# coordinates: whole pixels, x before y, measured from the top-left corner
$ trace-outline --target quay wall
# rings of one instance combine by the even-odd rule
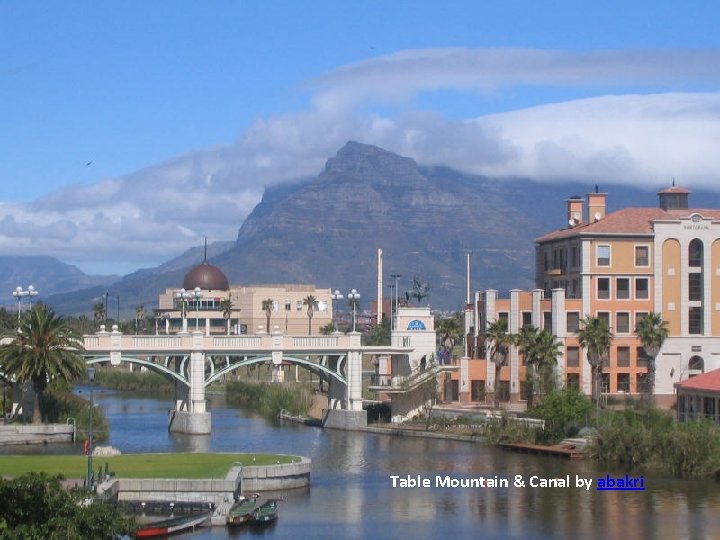
[[[25,424],[5,424],[0,426],[0,445],[35,444],[42,444],[64,442],[70,442],[74,441],[75,429],[73,424],[45,424],[41,425]]]

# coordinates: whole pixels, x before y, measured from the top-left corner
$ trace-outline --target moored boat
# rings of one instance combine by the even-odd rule
[[[227,524],[231,526],[240,525],[249,521],[252,516],[252,512],[256,509],[260,495],[256,493],[248,495],[233,505],[228,513],[227,520]]]
[[[277,520],[278,514],[278,499],[271,499],[266,501],[259,506],[252,512],[251,521],[253,525],[262,525],[271,523]]]
[[[168,535],[196,528],[200,526],[212,516],[214,511],[211,510],[200,513],[174,517],[145,525],[138,529],[134,536],[137,538],[148,538]]]

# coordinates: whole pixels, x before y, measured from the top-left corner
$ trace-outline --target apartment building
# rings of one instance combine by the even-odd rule
[[[497,318],[507,317],[510,332],[517,332],[526,324],[551,329],[562,343],[563,354],[558,360],[558,374],[561,381],[590,393],[591,375],[585,352],[579,346],[577,335],[582,319],[589,315],[606,319],[615,336],[600,386],[607,395],[637,395],[643,391],[647,359],[634,331],[638,321],[650,311],[659,312],[668,323],[669,337],[658,356],[655,388],[657,403],[667,406],[674,402],[674,384],[700,373],[720,367],[720,209],[689,208],[690,190],[673,186],[658,192],[658,207],[622,209],[611,213],[606,212],[607,195],[597,189],[583,198],[575,196],[567,200],[566,226],[536,239],[536,291],[512,291],[507,299],[499,298],[496,291],[477,292],[474,303],[467,308],[468,358],[463,360],[454,391],[461,401],[482,401],[487,393],[497,389],[505,400],[518,401],[523,399],[522,384],[526,372],[516,349],[512,351],[509,367],[503,368],[499,381],[494,381],[494,366],[484,358],[484,329]]]

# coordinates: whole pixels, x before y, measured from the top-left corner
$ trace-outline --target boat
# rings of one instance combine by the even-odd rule
[[[263,525],[271,523],[277,520],[278,514],[278,499],[271,499],[264,502],[253,511],[251,517],[251,523],[254,525]]]
[[[227,518],[227,523],[229,526],[240,525],[249,521],[252,516],[252,512],[256,509],[260,495],[256,493],[254,493],[244,497],[230,508]]]
[[[168,535],[189,530],[193,530],[200,526],[212,516],[214,510],[209,510],[203,512],[194,514],[174,517],[159,521],[147,524],[138,529],[135,534],[135,538],[148,538]]]

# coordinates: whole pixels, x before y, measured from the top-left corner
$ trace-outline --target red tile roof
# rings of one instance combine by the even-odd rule
[[[614,212],[595,222],[582,224],[577,226],[558,230],[549,233],[535,239],[535,243],[542,243],[553,240],[569,238],[578,236],[609,235],[628,235],[649,236],[653,235],[652,221],[669,219],[674,220],[696,214],[715,219],[720,219],[720,209],[700,209],[664,210],[654,207],[652,208],[627,208]]]
[[[716,369],[675,384],[677,388],[697,390],[704,390],[720,392],[720,369]]]

